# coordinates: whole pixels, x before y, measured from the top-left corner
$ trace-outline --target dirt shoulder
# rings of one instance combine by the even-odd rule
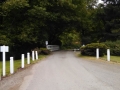
[[[19,70],[14,74],[10,76],[3,78],[2,79],[0,82],[0,90],[18,90],[18,89],[23,81],[25,76],[30,75],[31,74],[31,70],[32,68],[35,64],[32,65],[24,69],[21,69]]]

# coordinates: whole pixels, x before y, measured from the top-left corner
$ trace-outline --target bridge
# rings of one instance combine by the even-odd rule
[[[60,50],[60,49],[59,45],[46,45],[46,48],[51,51],[55,51]]]

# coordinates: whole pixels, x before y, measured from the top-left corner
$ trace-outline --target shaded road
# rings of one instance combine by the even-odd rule
[[[28,76],[25,77],[23,82],[19,89],[20,90],[120,90],[120,65],[118,64],[114,64],[97,60],[84,60],[79,58],[75,56],[74,52],[68,51],[60,51],[58,52],[54,52],[53,55],[50,56],[41,62],[35,65],[31,71],[33,73]]]

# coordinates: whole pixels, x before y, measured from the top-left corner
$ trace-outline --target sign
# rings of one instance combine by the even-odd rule
[[[47,44],[45,45],[48,45],[48,41],[44,42]]]
[[[9,47],[7,46],[0,46],[0,52],[9,52]]]
[[[0,52],[2,52],[2,54],[3,58],[2,56],[3,62],[3,76],[7,75],[6,74],[6,62],[5,55],[6,57],[5,52],[8,52],[9,51],[9,47],[4,45],[2,46],[0,46]]]

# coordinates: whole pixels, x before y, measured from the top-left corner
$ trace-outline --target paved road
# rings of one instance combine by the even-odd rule
[[[20,87],[19,90],[120,90],[120,65],[106,62],[98,60],[84,60],[79,58],[75,56],[74,52],[70,51],[60,51],[54,53],[46,59],[39,63],[34,66],[32,70],[31,69],[32,74],[24,78],[24,81]]]

